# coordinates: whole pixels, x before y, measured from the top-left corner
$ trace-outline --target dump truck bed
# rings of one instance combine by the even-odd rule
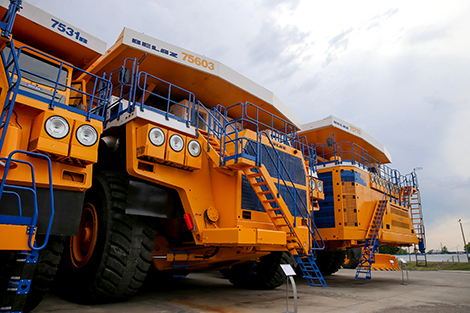
[[[307,137],[309,143],[318,144],[326,144],[327,138],[334,133],[336,142],[351,142],[365,149],[369,155],[378,161],[385,164],[393,162],[390,154],[384,145],[360,128],[350,123],[340,119],[332,115],[331,115],[323,119],[302,125],[299,135]]]
[[[70,63],[80,68],[85,69],[103,54],[106,50],[106,44],[105,42],[62,20],[24,1],[22,1],[22,8],[18,13],[12,30],[13,38]],[[4,15],[8,9],[9,1],[5,0],[0,0],[0,16]]]

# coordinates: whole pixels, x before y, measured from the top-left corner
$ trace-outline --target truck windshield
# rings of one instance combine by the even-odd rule
[[[65,92],[68,76],[68,68],[62,67],[61,71],[59,65],[51,62],[40,57],[29,53],[23,50],[19,56],[19,64],[22,77],[38,84],[50,87],[55,88],[57,81],[59,84],[57,89]],[[6,56],[10,54],[10,50],[7,46],[4,50]],[[14,65],[13,64],[7,69],[11,72]]]

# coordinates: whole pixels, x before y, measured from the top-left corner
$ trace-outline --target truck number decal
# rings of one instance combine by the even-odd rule
[[[58,31],[63,32],[69,36],[87,45],[88,41],[86,38],[80,36],[80,32],[78,31],[76,31],[72,28],[56,20],[51,18],[52,23],[51,27],[54,28],[56,28]]]
[[[215,68],[215,66],[213,62],[208,62],[207,60],[199,58],[200,57],[195,57],[192,55],[182,52],[183,56],[184,54],[183,60],[193,64],[196,64],[197,66],[201,66],[210,70],[214,70]]]

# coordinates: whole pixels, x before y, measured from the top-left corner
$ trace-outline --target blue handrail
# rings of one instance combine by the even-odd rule
[[[18,92],[20,84],[21,78],[21,72],[19,67],[18,58],[17,53],[16,55],[13,41],[10,41],[10,52],[6,60],[3,50],[0,54],[4,65],[8,63],[8,67],[13,64],[12,72],[11,70],[10,74],[6,74],[7,79],[9,88],[6,96],[5,101],[0,117],[0,121],[4,121],[3,122],[0,127],[1,132],[0,143],[0,153],[3,148],[3,146],[6,136],[7,130],[11,117]],[[15,75],[17,76],[16,82],[12,81]],[[9,73],[7,70],[6,73]]]
[[[28,220],[30,229],[28,244],[31,250],[41,250],[47,245],[51,229],[54,216],[54,206],[53,189],[52,178],[51,161],[49,157],[45,155],[33,152],[19,150],[15,150],[11,152],[7,158],[0,158],[1,161],[6,160],[5,167],[2,180],[0,184],[0,201],[4,193],[5,194],[15,194],[18,199],[19,209],[19,217],[22,217],[22,213],[20,197],[17,193],[8,190],[4,190],[6,187],[12,189],[31,191],[33,195],[33,204],[34,214],[32,219]],[[44,243],[40,247],[36,247],[33,241],[34,229],[36,228],[39,211],[38,213],[37,197],[35,173],[33,164],[27,161],[13,159],[13,155],[17,154],[21,153],[26,155],[45,159],[48,163],[49,193],[50,201],[51,205],[50,209],[51,213]],[[24,164],[30,167],[31,173],[31,181],[32,187],[26,187],[6,184],[7,177],[10,167],[12,161],[16,163]]]
[[[407,186],[417,187],[417,182],[415,178],[415,173],[403,175],[397,170],[389,167],[369,155],[367,150],[352,142],[334,142],[332,148],[324,144],[314,146],[314,148],[317,152],[317,156],[321,157],[323,161],[317,163],[316,166],[331,164],[339,165],[345,163],[358,166],[371,173],[380,177],[388,183],[400,188]]]
[[[0,22],[1,36],[6,38],[10,38],[11,33],[16,15],[16,14],[21,8],[22,0],[10,0],[10,4],[8,10],[5,14]]]

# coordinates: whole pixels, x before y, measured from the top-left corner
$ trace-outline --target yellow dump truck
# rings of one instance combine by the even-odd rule
[[[76,235],[84,202],[85,192],[92,184],[92,169],[97,160],[99,140],[102,131],[105,111],[111,92],[111,82],[104,76],[96,76],[84,70],[104,53],[106,45],[89,34],[26,3],[19,1],[1,1],[0,15],[4,17],[1,23],[0,109],[1,113],[0,140],[0,173],[2,177],[0,188],[0,304],[1,310],[14,311],[31,310],[41,299],[49,287],[59,264],[65,236]]]
[[[370,278],[370,270],[375,261],[375,252],[380,244],[396,246],[404,246],[417,245],[422,253],[425,248],[425,236],[416,172],[404,176],[398,171],[387,166],[391,161],[391,155],[382,144],[362,129],[336,117],[330,116],[322,120],[302,125],[301,135],[307,137],[309,142],[314,143],[317,159],[316,168],[319,179],[323,181],[325,198],[319,202],[319,209],[314,211],[314,220],[327,246],[325,250],[318,253],[317,263],[323,274],[330,274],[338,270],[344,261],[345,249],[363,247],[356,278]],[[394,264],[389,264],[389,268],[396,268]]]
[[[310,187],[319,181],[311,175],[314,162],[312,146],[298,136],[299,120],[274,94],[217,61],[126,28],[112,47],[88,69],[97,77],[110,72],[113,85],[112,98],[106,110],[106,117],[91,188],[87,191],[78,236],[70,239],[70,249],[66,251],[58,276],[59,282],[76,281],[66,292],[68,298],[95,300],[114,300],[128,297],[136,292],[150,268],[182,277],[192,271],[207,269],[222,269],[234,285],[262,289],[279,287],[285,279],[279,263],[300,263],[312,284],[325,284],[316,267],[312,254],[321,241],[310,217],[315,202],[323,197],[323,193]]]

